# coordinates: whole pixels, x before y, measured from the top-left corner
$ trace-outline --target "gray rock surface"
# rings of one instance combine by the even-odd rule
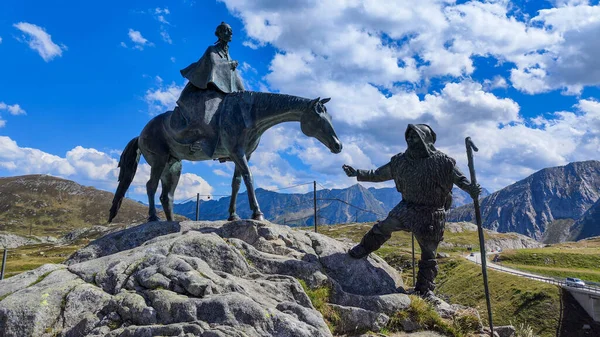
[[[486,229],[483,230],[487,234],[487,238],[485,242],[487,252],[511,249],[536,248],[542,247],[543,244],[533,239],[521,234],[515,233],[500,233]],[[446,230],[452,233],[473,232],[477,231],[477,225],[467,222],[460,222],[454,223],[450,222],[446,224]],[[465,248],[470,245],[458,245],[444,241],[440,243],[440,247],[445,248],[452,248],[456,246],[462,246]]]
[[[386,326],[390,319],[387,315],[359,308],[351,307],[347,307],[336,305],[331,305],[332,309],[336,312],[340,319],[340,323],[337,327],[337,332],[344,334],[354,334],[367,331],[372,331],[377,332]]]
[[[313,232],[300,231],[266,222],[243,220],[232,222],[152,222],[109,234],[93,242],[73,255],[64,265],[45,265],[35,270],[0,281],[0,316],[1,336],[274,336],[332,336],[323,318],[312,305],[300,282],[313,289],[327,287],[331,294],[329,301],[342,311],[341,326],[350,331],[353,326],[376,331],[386,324],[387,314],[407,308],[410,303],[409,296],[399,293],[403,284],[397,272],[376,256],[361,260],[349,260],[346,253],[350,245]]]
[[[574,162],[564,166],[543,169],[516,183],[495,192],[481,200],[483,227],[501,232],[514,232],[526,235],[537,240],[541,240],[551,224],[561,222],[555,220],[568,219],[577,220],[600,198],[600,161],[592,161]],[[466,205],[450,211],[448,215],[448,221],[456,222],[461,221],[475,221],[473,205]]]
[[[46,243],[59,243],[59,240],[56,238],[48,236],[41,237],[31,236],[26,237],[6,232],[0,232],[0,248],[16,248],[21,246],[37,244]]]
[[[600,198],[598,201],[588,209],[584,215],[575,222],[569,230],[568,236],[570,241],[576,241],[592,237],[600,236]]]

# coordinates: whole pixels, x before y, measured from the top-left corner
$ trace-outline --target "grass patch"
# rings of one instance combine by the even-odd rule
[[[542,248],[505,251],[499,257],[502,264],[512,268],[518,269],[546,276],[562,278],[569,277],[576,277],[587,281],[600,282],[600,238],[589,240],[584,240],[577,242],[569,242],[552,245]]]
[[[11,277],[23,272],[37,268],[45,264],[56,264],[64,262],[69,256],[77,250],[87,245],[87,240],[71,245],[60,246],[51,244],[40,244],[24,246],[8,250],[8,253],[5,270],[5,278]]]
[[[11,293],[7,293],[1,296],[0,297],[0,302],[12,294],[14,292],[9,292]]]
[[[514,275],[488,270],[488,279],[493,313],[494,325],[523,324],[533,327],[535,334],[541,336],[554,336],[559,323],[560,313],[560,287],[519,277]],[[484,322],[487,326],[487,310],[484,293],[481,267],[461,259],[451,259],[440,264],[440,272],[437,279],[439,285],[438,292],[449,298],[451,303],[457,303],[475,308],[481,313]]]
[[[30,287],[41,282],[42,281],[51,273],[54,271],[50,271],[43,274],[36,279],[37,280],[33,282],[27,287]]]
[[[553,267],[535,266],[531,266],[518,264],[506,263],[502,263],[502,265],[511,268],[533,273],[539,275],[554,277],[559,279],[563,279],[567,277],[576,277],[586,281],[600,283],[600,266],[595,270],[584,269],[574,268],[559,268]]]
[[[305,281],[299,279],[299,283],[300,283],[304,291],[308,296],[316,310],[320,312],[323,316],[327,325],[332,333],[337,333],[337,327],[340,322],[340,317],[336,310],[331,307],[328,303],[330,302],[331,291],[331,287],[323,287],[312,289],[307,285]]]
[[[400,311],[390,317],[390,320],[386,328],[386,332],[390,332],[403,331],[405,322],[410,321],[418,324],[422,330],[433,330],[448,336],[459,337],[467,336],[474,332],[479,330],[479,321],[476,316],[467,314],[461,315],[452,320],[446,320],[440,317],[431,304],[416,296],[410,295],[411,303],[408,309],[404,311]]]

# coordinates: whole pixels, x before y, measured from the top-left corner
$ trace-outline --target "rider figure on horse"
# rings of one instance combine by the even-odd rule
[[[179,106],[184,106],[183,103],[188,96],[199,90],[210,90],[225,94],[245,90],[241,78],[236,70],[239,61],[231,60],[228,49],[229,49],[228,43],[232,40],[232,28],[224,22],[222,22],[216,29],[215,34],[219,40],[213,45],[208,47],[203,55],[198,61],[191,64],[179,72],[189,81],[182,92],[177,102]],[[192,143],[189,149],[193,152],[202,148],[201,140]]]

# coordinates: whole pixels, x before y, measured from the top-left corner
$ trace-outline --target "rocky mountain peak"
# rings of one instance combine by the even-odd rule
[[[526,178],[492,194],[481,201],[482,218],[484,227],[503,232],[517,232],[536,239],[541,240],[547,231],[565,232],[561,230],[554,230],[552,226],[565,225],[570,225],[584,214],[600,197],[600,161],[592,160],[581,162],[576,162],[563,166],[542,169]],[[448,221],[474,221],[474,211],[472,205],[466,205],[455,209],[449,213]],[[567,238],[562,234],[562,240]]]

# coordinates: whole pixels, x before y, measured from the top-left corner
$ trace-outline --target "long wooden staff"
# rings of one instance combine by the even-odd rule
[[[484,283],[484,288],[485,292],[488,315],[490,330],[490,336],[494,337],[493,331],[492,312],[489,292],[486,261],[486,254],[483,230],[482,224],[480,207],[478,197],[477,195],[473,200],[476,220],[478,230],[480,247],[481,259],[482,272]],[[477,152],[479,150],[472,141],[470,137],[466,137],[465,141],[468,160],[469,171],[470,171],[471,184],[476,185],[477,183],[473,160],[473,150]]]

